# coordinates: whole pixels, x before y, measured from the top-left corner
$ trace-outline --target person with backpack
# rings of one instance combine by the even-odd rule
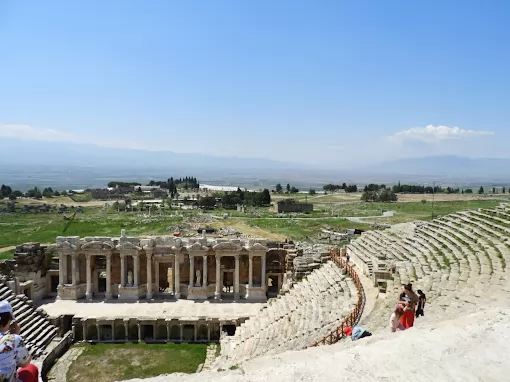
[[[424,316],[424,309],[426,302],[426,297],[424,293],[420,290],[417,290],[419,297],[419,298],[416,311],[416,318],[420,316]]]

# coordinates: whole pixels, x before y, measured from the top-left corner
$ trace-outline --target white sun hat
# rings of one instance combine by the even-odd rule
[[[0,313],[10,313],[14,321],[15,318],[14,313],[12,307],[8,301],[6,300],[2,300],[4,301],[0,301]]]

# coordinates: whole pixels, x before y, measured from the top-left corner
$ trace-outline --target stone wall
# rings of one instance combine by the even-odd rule
[[[49,292],[50,277],[48,271],[52,262],[52,256],[45,246],[41,246],[40,243],[35,242],[33,243],[27,243],[17,246],[14,256],[15,267],[13,270],[13,274],[19,281],[17,294],[25,294],[32,300],[37,301],[46,296]]]

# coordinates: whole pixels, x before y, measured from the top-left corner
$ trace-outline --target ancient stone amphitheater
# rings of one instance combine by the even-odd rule
[[[343,265],[338,259],[326,262],[302,281],[294,285],[287,294],[280,296],[243,324],[232,337],[223,336],[221,340],[221,354],[213,364],[214,370],[187,376],[175,374],[155,378],[151,381],[191,381],[268,380],[276,377],[279,381],[378,380],[382,378],[425,380],[506,380],[510,371],[503,354],[509,354],[510,324],[508,319],[510,288],[507,269],[510,262],[510,205],[503,204],[492,210],[482,209],[451,214],[428,222],[418,222],[396,225],[387,230],[366,232],[347,246],[342,254],[348,253],[355,267],[346,274],[338,264]],[[415,328],[398,334],[389,333],[388,320],[402,286],[409,281],[427,294],[428,302],[425,317],[417,319]],[[303,349],[313,345],[330,343],[342,338],[340,326],[357,322],[360,318],[362,326],[372,331],[374,336],[357,342],[343,341],[331,346],[314,347],[298,352],[286,351]],[[490,346],[490,350],[482,351],[483,346]],[[358,274],[364,286],[356,281]]]

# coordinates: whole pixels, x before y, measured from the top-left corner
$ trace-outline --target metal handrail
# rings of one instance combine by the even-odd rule
[[[349,315],[341,323],[337,328],[311,346],[314,347],[321,345],[327,345],[334,344],[346,336],[343,331],[346,326],[351,327],[357,325],[361,319],[365,304],[366,298],[363,286],[357,274],[354,270],[352,266],[348,264],[341,256],[339,249],[332,249],[329,254],[333,261],[341,268],[345,268],[353,280],[357,288],[358,300],[355,307]]]

